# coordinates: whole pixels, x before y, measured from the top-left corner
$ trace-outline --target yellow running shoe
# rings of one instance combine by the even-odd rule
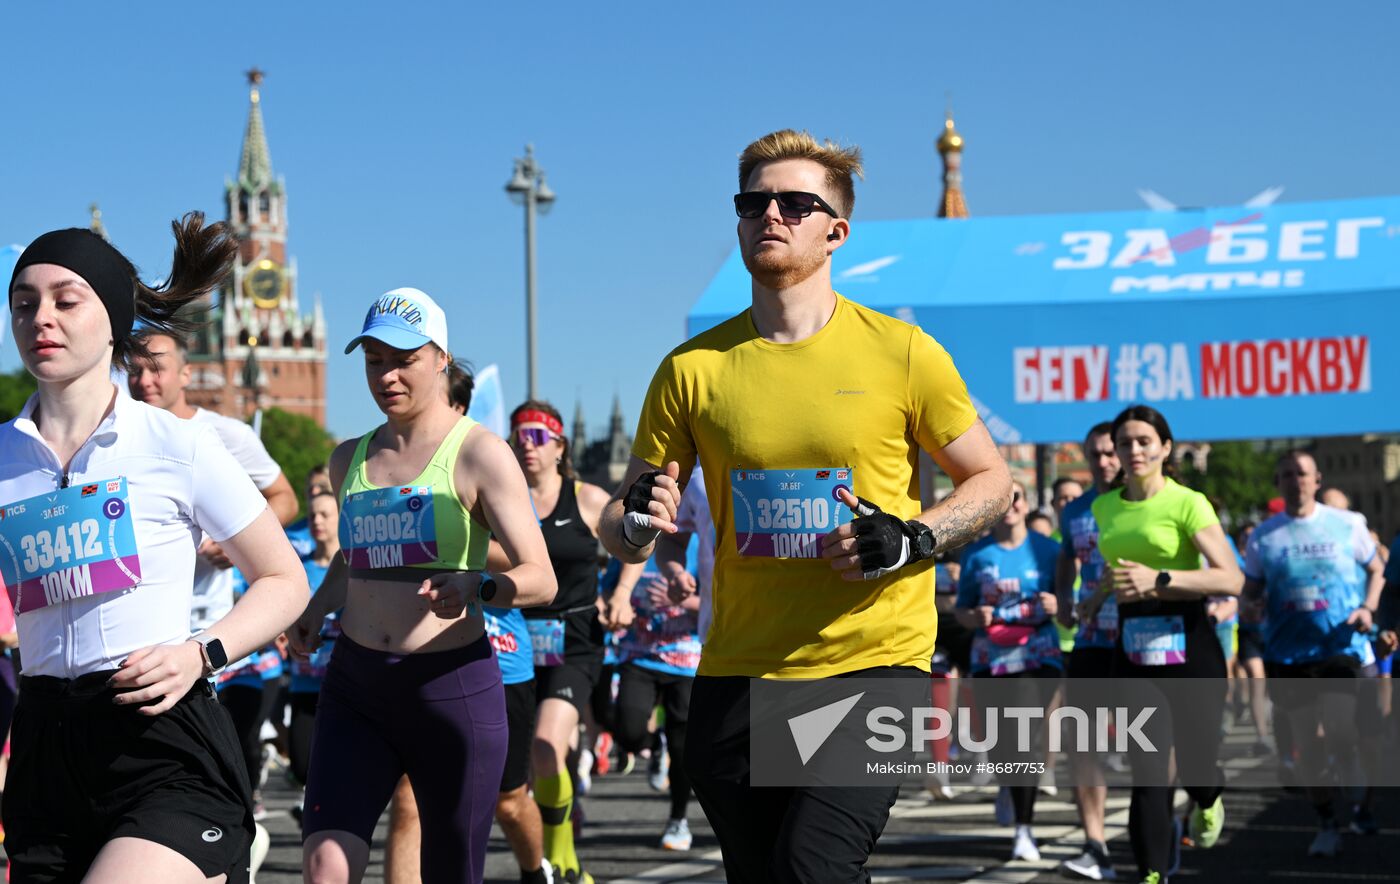
[[[1197,808],[1191,815],[1189,826],[1189,832],[1197,848],[1208,849],[1214,846],[1218,840],[1223,828],[1224,814],[1222,798],[1218,796],[1214,803],[1208,808]]]

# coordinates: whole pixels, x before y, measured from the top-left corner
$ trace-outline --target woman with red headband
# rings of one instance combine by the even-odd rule
[[[572,823],[573,790],[566,759],[583,710],[602,671],[604,630],[626,627],[634,617],[629,599],[643,566],[625,565],[617,586],[605,601],[601,615],[598,606],[598,521],[611,495],[601,487],[576,480],[560,413],[547,402],[530,400],[512,411],[510,442],[526,478],[557,581],[558,592],[552,604],[524,610],[534,648],[538,710],[533,757],[535,799],[543,819],[545,856],[560,874],[576,873],[578,881],[592,880],[582,871],[574,849]]]

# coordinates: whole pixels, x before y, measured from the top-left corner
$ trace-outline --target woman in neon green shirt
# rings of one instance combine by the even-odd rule
[[[1143,729],[1157,752],[1130,752],[1134,775],[1129,830],[1142,881],[1157,884],[1171,871],[1180,837],[1173,827],[1170,751],[1176,748],[1177,778],[1197,804],[1189,827],[1198,847],[1213,847],[1223,825],[1223,776],[1217,764],[1226,684],[1225,661],[1206,608],[1209,595],[1239,595],[1244,579],[1211,504],[1204,496],[1177,483],[1171,476],[1172,433],[1164,417],[1152,407],[1138,405],[1123,411],[1113,422],[1113,436],[1122,466],[1117,488],[1095,499],[1091,509],[1100,528],[1099,548],[1106,564],[1100,587],[1115,594],[1119,605],[1121,631],[1114,678],[1151,679],[1165,703],[1164,715],[1154,715]],[[1202,555],[1210,567],[1200,568]]]

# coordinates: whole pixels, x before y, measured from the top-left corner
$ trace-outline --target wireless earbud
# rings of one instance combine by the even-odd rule
[[[840,239],[840,233],[830,233],[827,238],[828,241],[835,241]]]

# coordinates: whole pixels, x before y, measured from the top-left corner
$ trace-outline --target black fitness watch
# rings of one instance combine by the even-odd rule
[[[199,644],[204,665],[203,677],[208,678],[220,674],[229,663],[227,654],[220,640],[205,633],[201,633],[189,639]]]
[[[1170,586],[1172,579],[1171,573],[1166,570],[1162,570],[1157,575],[1155,583],[1155,587],[1157,591],[1164,590]]]
[[[497,590],[497,583],[490,575],[484,577],[479,587],[478,596],[481,602],[488,603],[495,597]]]
[[[912,563],[933,558],[936,550],[936,542],[932,530],[919,520],[910,520],[905,523],[905,532],[910,541],[910,557]]]

